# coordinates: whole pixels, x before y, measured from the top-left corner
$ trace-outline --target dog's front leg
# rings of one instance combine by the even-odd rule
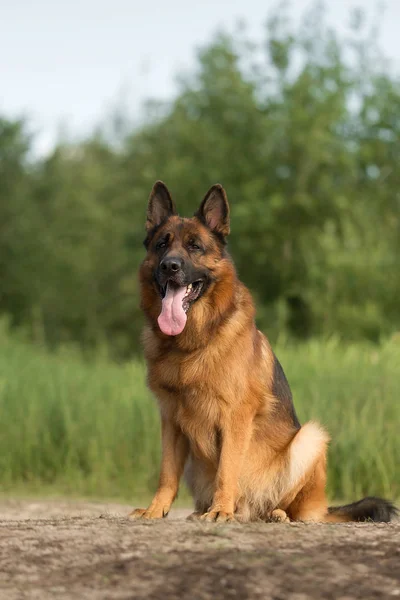
[[[158,489],[151,503],[147,509],[135,509],[129,516],[132,518],[156,519],[166,517],[178,491],[179,483],[181,477],[188,453],[188,441],[179,428],[168,419],[162,417],[162,461]]]
[[[250,441],[252,430],[252,418],[248,415],[238,414],[231,417],[221,430],[222,442],[218,470],[217,470],[215,490],[212,504],[207,513],[203,514],[199,519],[207,521],[230,521],[234,520],[235,503],[237,499],[239,480],[244,460]]]

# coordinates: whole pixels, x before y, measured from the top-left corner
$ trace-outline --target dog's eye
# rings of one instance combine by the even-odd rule
[[[158,248],[156,249],[161,249],[165,247],[166,247],[166,242],[164,241],[160,242],[159,242],[156,247]]]
[[[191,242],[189,243],[190,249],[195,250],[200,250],[200,249],[199,245],[195,244],[197,243]]]

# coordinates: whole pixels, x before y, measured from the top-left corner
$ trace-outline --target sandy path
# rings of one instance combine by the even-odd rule
[[[189,511],[174,511],[162,522],[133,522],[125,517],[131,507],[115,504],[52,501],[40,502],[0,502],[0,599],[60,599],[177,599],[264,598],[278,600],[377,598],[400,598],[400,523],[384,524],[323,525],[281,524],[224,525],[189,523],[184,520]]]

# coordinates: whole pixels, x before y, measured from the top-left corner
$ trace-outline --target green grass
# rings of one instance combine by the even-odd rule
[[[158,415],[155,402],[146,388],[144,363],[136,362],[120,366],[101,358],[88,364],[77,353],[65,352],[52,355],[11,338],[3,333],[0,337],[0,481],[4,493],[66,493],[77,496],[115,497],[128,499],[148,497],[157,484],[160,445]],[[300,420],[317,419],[327,427],[332,437],[329,466],[329,493],[331,498],[354,499],[363,495],[379,494],[393,498],[400,497],[400,448],[399,437],[400,415],[400,344],[393,341],[378,347],[354,345],[343,346],[336,341],[322,342],[313,341],[300,346],[278,344],[276,351],[291,384]]]

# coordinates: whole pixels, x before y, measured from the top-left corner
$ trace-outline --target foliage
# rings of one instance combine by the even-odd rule
[[[89,362],[83,362],[80,354],[70,350],[50,354],[9,337],[3,330],[0,334],[0,410],[2,425],[0,440],[0,463],[3,491],[21,489],[26,494],[35,489],[43,490],[47,487],[74,495],[115,496],[131,500],[149,496],[155,489],[158,477],[160,444],[159,419],[155,403],[145,385],[143,364],[138,361],[117,365],[100,356]],[[315,418],[327,427],[332,437],[329,463],[328,488],[331,499],[353,500],[364,495],[380,494],[393,499],[400,497],[400,446],[398,442],[398,423],[400,418],[398,365],[400,360],[400,345],[394,341],[378,347],[364,344],[343,346],[332,338],[329,342],[312,341],[296,346],[279,343],[276,350],[293,390],[297,412],[301,422]]]
[[[297,29],[282,6],[269,19],[262,44],[256,44],[243,32],[219,35],[199,53],[195,71],[181,79],[178,96],[167,104],[152,102],[146,123],[115,138],[100,132],[77,144],[61,143],[47,159],[27,161],[31,141],[25,123],[0,120],[0,312],[9,315],[14,325],[25,328],[33,339],[53,347],[70,342],[89,348],[107,345],[114,357],[126,357],[137,351],[141,323],[136,272],[141,259],[145,205],[153,180],[163,178],[171,189],[183,214],[192,214],[209,186],[219,180],[226,188],[232,205],[232,236],[229,244],[241,277],[257,298],[259,325],[274,339],[282,332],[299,339],[338,332],[343,338],[378,340],[400,329],[400,280],[396,275],[399,260],[400,170],[400,88],[399,79],[381,57],[373,36],[363,30],[359,12],[350,36],[341,36],[327,27],[322,9],[316,6]]]

